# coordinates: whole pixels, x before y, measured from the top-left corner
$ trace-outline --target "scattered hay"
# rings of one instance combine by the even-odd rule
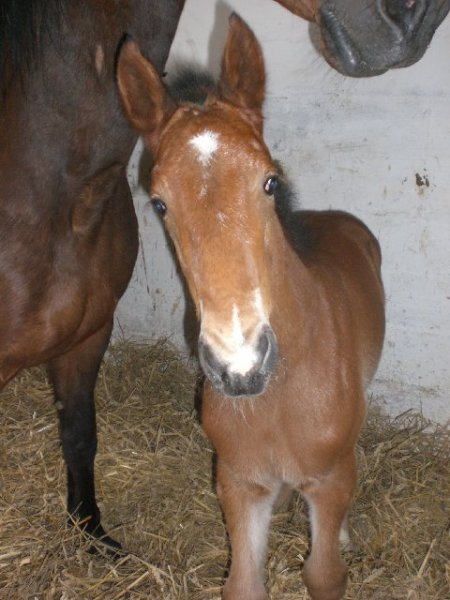
[[[197,422],[194,401],[197,379],[178,355],[162,342],[154,346],[120,345],[113,348],[102,370],[97,390],[99,449],[97,464],[97,495],[102,504],[104,526],[130,553],[116,561],[86,553],[87,545],[78,532],[65,526],[65,472],[59,445],[57,424],[49,387],[42,370],[34,369],[21,374],[3,391],[1,400],[0,479],[0,598],[4,600],[139,600],[217,599],[228,558],[226,535],[211,479],[212,451]],[[443,427],[425,433],[426,423],[420,417],[407,414],[393,422],[372,409],[358,449],[361,482],[350,521],[357,551],[347,555],[351,579],[346,598],[354,600],[450,600],[450,561],[449,516],[450,490],[450,435]],[[301,499],[295,495],[286,509],[274,516],[270,539],[268,586],[273,600],[301,600],[307,598],[299,571],[308,548],[307,524]]]

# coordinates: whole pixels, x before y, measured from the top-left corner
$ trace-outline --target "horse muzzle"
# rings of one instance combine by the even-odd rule
[[[217,391],[229,397],[248,396],[256,396],[264,393],[271,375],[277,363],[278,352],[276,338],[271,328],[265,325],[253,344],[244,344],[231,355],[226,352],[226,358],[221,351],[215,348],[202,336],[199,341],[199,358],[203,371]]]

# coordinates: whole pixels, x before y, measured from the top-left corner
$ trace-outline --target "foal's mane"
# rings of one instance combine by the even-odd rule
[[[169,76],[168,81],[168,87],[172,98],[179,102],[187,102],[196,104],[202,106],[209,95],[216,95],[218,92],[218,85],[214,78],[208,71],[189,65],[182,65],[177,67],[173,76]]]
[[[274,195],[276,212],[284,231],[287,240],[298,255],[304,257],[312,248],[314,241],[311,231],[302,218],[302,213],[298,208],[297,198],[292,185],[285,176],[280,161],[275,161],[277,165],[279,174],[279,183]],[[178,68],[173,77],[169,77],[168,86],[171,95],[177,102],[188,102],[200,105],[204,104],[208,96],[219,94],[217,83],[209,72],[189,65]]]
[[[61,28],[62,17],[67,0],[1,0],[0,7],[0,94],[3,95],[14,78],[19,75],[23,80],[24,75],[37,59],[48,41],[56,37]]]
[[[292,185],[287,179],[279,162],[276,160],[279,171],[278,185],[274,195],[276,212],[287,240],[296,253],[301,257],[304,257],[311,251],[314,244],[314,238],[312,232],[302,217],[302,211],[298,209],[297,196]]]

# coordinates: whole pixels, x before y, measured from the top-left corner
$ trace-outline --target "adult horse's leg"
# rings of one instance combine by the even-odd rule
[[[229,576],[225,585],[223,596],[224,600],[266,600],[267,596],[264,585],[263,576],[269,527],[274,503],[280,489],[273,490],[235,478],[226,466],[222,465],[219,458],[217,468],[218,496],[224,514],[231,546],[231,563]]]
[[[94,479],[94,462],[97,446],[94,389],[100,365],[111,335],[112,323],[111,321],[100,330],[68,352],[52,361],[48,367],[49,376],[54,388],[60,423],[60,433],[64,457],[67,467],[68,495],[68,511],[72,522],[78,522],[86,532],[114,549],[120,548],[120,544],[106,536],[100,522],[100,512],[96,502]]]
[[[347,542],[347,514],[353,499],[357,473],[354,454],[350,453],[348,457],[337,464],[322,478],[309,485],[307,489],[302,491],[309,505],[311,532],[311,553],[305,563],[303,574],[304,581],[313,600],[341,600],[345,592],[347,580],[347,567],[340,554],[340,544]]]

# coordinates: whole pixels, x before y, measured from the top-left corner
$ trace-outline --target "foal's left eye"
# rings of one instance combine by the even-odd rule
[[[278,186],[278,177],[274,175],[269,177],[268,177],[265,182],[263,187],[266,194],[269,195],[273,195]]]
[[[157,197],[153,197],[155,198],[151,198],[151,202],[156,212],[162,216],[164,216],[167,210],[166,204],[159,198]]]

